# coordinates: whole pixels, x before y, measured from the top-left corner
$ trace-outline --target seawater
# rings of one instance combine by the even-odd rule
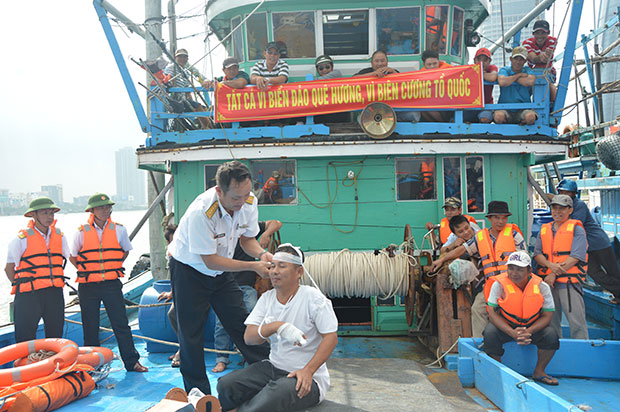
[[[16,237],[19,230],[25,228],[29,219],[22,216],[0,216],[0,258],[2,273],[0,273],[0,326],[9,322],[9,305],[13,300],[13,295],[10,294],[11,286],[4,271],[6,264],[8,245],[12,239]],[[135,263],[143,253],[149,253],[148,220],[140,230],[132,242],[133,248],[124,264],[127,279]],[[79,225],[87,221],[90,213],[64,213],[60,212],[55,215],[57,222],[57,227],[61,229],[69,241],[76,231]],[[125,226],[130,234],[144,214],[144,209],[134,211],[113,211],[111,219]],[[76,281],[76,269],[68,261],[65,270],[65,275],[69,277],[68,283],[77,288]],[[67,302],[74,297],[69,297],[70,288],[65,287],[65,301]]]

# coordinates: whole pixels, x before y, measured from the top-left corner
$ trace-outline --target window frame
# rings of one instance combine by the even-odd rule
[[[471,212],[469,211],[468,202],[469,199],[466,186],[465,193],[465,204],[464,213],[467,212],[468,214],[473,213],[486,213],[487,204],[486,181],[485,163],[486,164],[485,156],[481,154],[477,154],[475,155],[466,155],[464,164],[465,172],[465,182],[467,182],[467,159],[472,158],[481,158],[483,163],[482,166],[482,191],[484,198],[482,204],[483,208],[479,211]]]
[[[203,177],[204,183],[204,189],[205,191],[209,189],[208,184],[208,178],[207,167],[215,167],[217,172],[217,167],[218,169],[221,164],[217,163],[218,164],[212,163],[204,163],[203,165],[204,175],[204,179]]]
[[[244,40],[245,34],[245,23],[241,24],[243,21],[243,15],[237,15],[230,18],[230,31],[232,32],[235,26],[237,25],[232,22],[238,18],[240,26],[238,30],[241,30],[241,37],[240,35],[241,45],[240,49],[242,57],[236,56],[237,48],[236,44],[235,37],[236,32],[231,35],[230,37],[232,48],[231,46],[232,56],[236,57],[241,62],[245,62],[245,44]]]
[[[297,159],[285,159],[276,158],[272,159],[249,159],[249,168],[252,174],[253,183],[255,178],[254,171],[254,164],[266,163],[287,162],[293,162],[294,178],[293,186],[295,195],[294,200],[289,203],[273,203],[269,204],[261,203],[257,203],[258,206],[299,206],[298,198],[299,192],[297,188],[298,174],[298,170]],[[256,195],[254,192],[253,185],[252,186],[252,192]]]
[[[463,183],[464,168],[464,164],[462,156],[442,156],[442,182],[443,200],[444,204],[447,198],[445,184],[445,164],[447,159],[458,159],[459,163],[459,182],[461,197],[461,202],[463,202],[463,195],[466,188]]]
[[[316,10],[298,10],[294,11],[273,11],[269,12],[269,19],[271,24],[268,28],[268,42],[276,42],[275,33],[276,28],[274,20],[274,14],[286,14],[311,13],[314,18],[314,29],[315,45],[314,49],[315,57],[291,57],[287,55],[284,59],[288,62],[289,60],[302,59],[316,59],[322,52],[319,55],[319,49],[317,41],[317,18],[318,18]],[[287,46],[287,53],[288,51],[288,44]],[[322,22],[322,16],[321,19]],[[322,43],[321,46],[322,49]]]
[[[337,8],[339,9],[320,10],[314,24],[319,21],[321,35],[320,40],[320,49],[316,53],[325,54],[325,52],[323,22],[323,16],[327,13],[329,14],[335,12],[347,12],[364,11],[368,12],[368,54],[356,54],[330,55],[334,60],[343,59],[370,59],[374,50],[371,50],[371,45],[376,44],[376,30],[370,28],[376,25],[375,12],[375,8]],[[368,62],[369,66],[370,62]]]
[[[437,156],[431,156],[421,155],[410,157],[412,156],[396,157],[394,160],[394,164],[395,200],[397,202],[438,202],[437,174]],[[399,199],[398,180],[397,172],[398,168],[397,165],[398,161],[409,160],[421,160],[423,159],[431,159],[435,162],[434,183],[434,198],[428,199]]]
[[[421,36],[423,24],[422,19],[422,5],[413,5],[411,6],[404,6],[382,7],[376,7],[372,9],[375,15],[374,22],[374,36],[371,35],[370,37],[374,37],[373,43],[376,51],[378,48],[378,44],[377,15],[377,10],[407,9],[416,8],[419,10],[419,16],[420,20],[418,38],[419,43],[418,46],[418,53],[406,54],[390,54],[387,56],[416,56],[421,55],[422,51],[422,41]]]
[[[426,23],[426,7],[440,7],[444,6],[448,8],[447,22],[445,23],[450,26],[451,16],[450,12],[451,6],[450,4],[440,3],[439,4],[425,3],[424,6],[424,10],[425,12],[423,18],[423,41],[424,39],[422,52],[426,50],[426,34],[427,30]],[[451,31],[446,30],[446,51],[448,51],[448,44],[450,40]],[[441,56],[449,56],[449,54],[443,53],[437,53]]]
[[[246,45],[245,51],[247,58],[246,62],[256,62],[264,59],[264,55],[259,52],[259,59],[250,59],[249,48],[249,44],[247,24],[250,18],[257,15],[264,14],[265,20],[266,44],[270,42],[269,37],[269,14],[271,14],[266,11],[262,12],[258,12],[249,17],[244,24],[244,35],[245,47]],[[247,19],[248,14],[244,15]]]
[[[461,23],[460,37],[461,41],[460,47],[458,56],[451,53],[451,46],[447,54],[448,56],[458,58],[462,58],[465,46],[464,37],[465,10],[463,8],[456,6],[452,6],[451,23],[450,27],[454,28],[454,21],[455,13],[458,9],[462,13],[463,19]],[[450,30],[450,34],[448,44],[452,45],[452,34],[455,30]]]

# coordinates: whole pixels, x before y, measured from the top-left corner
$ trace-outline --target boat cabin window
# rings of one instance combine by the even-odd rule
[[[271,161],[251,161],[250,163],[253,179],[253,190],[259,201],[258,205],[273,204],[297,204],[296,191],[296,160],[284,160],[286,161],[275,160]]]
[[[293,13],[272,13],[273,25],[273,38],[279,43],[285,44],[286,48],[286,55],[282,54],[283,57],[292,58],[305,58],[316,57],[314,18],[314,12],[295,12]]]
[[[243,27],[238,27],[242,21],[241,16],[235,16],[231,21],[231,30],[236,29],[232,36],[233,42],[233,56],[237,58],[240,61],[244,61],[243,46]]]
[[[426,27],[425,50],[433,50],[441,54],[446,54],[447,34],[449,11],[449,6],[426,6]]]
[[[450,55],[455,56],[461,56],[462,45],[463,43],[464,16],[464,12],[461,8],[453,7],[453,17],[451,41]]]
[[[220,165],[216,164],[212,165],[208,164],[204,166],[205,170],[204,177],[205,175],[205,191],[212,187],[216,186],[216,174],[217,170]]]
[[[477,213],[484,212],[485,208],[484,183],[484,160],[482,156],[468,156],[465,161],[466,165],[467,197],[467,213]]]
[[[384,50],[389,54],[416,54],[420,53],[420,7],[404,7],[393,9],[377,9],[377,50]]]
[[[383,50],[390,54],[402,55],[405,54],[420,54],[420,7],[403,8],[376,9],[376,16],[377,50]]]
[[[322,16],[324,53],[331,56],[346,55],[370,55],[369,46],[369,10],[354,10],[352,11],[324,11]]]
[[[461,183],[461,157],[445,157],[443,160],[443,170],[444,192],[444,200],[450,197],[455,197],[462,200]]]
[[[255,13],[248,18],[246,22],[246,33],[247,37],[246,39],[248,60],[259,60],[264,58],[263,51],[266,46],[268,37],[267,30],[267,14],[263,12],[264,13]]]
[[[396,160],[397,200],[436,200],[436,186],[435,159],[431,157],[427,158],[419,158],[400,158]]]

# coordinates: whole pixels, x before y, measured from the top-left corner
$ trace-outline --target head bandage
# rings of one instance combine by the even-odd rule
[[[302,266],[303,270],[307,274],[313,285],[317,289],[322,293],[325,298],[326,298],[313,278],[309,272],[306,268],[303,263],[303,255],[300,248],[296,247],[289,243],[285,243],[280,245],[280,247],[286,246],[290,247],[296,251],[297,257],[291,254],[286,252],[276,252],[273,256],[273,260],[276,260],[290,263]]]

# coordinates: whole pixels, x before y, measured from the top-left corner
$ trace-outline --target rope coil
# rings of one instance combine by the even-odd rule
[[[344,249],[338,252],[320,253],[309,256],[306,260],[305,265],[314,278],[321,291],[326,295],[332,297],[366,297],[377,296],[383,299],[389,299],[396,295],[402,296],[406,295],[409,287],[409,267],[412,257],[399,251],[392,258],[386,251],[381,251],[376,255],[372,252],[352,252],[348,249]],[[301,282],[306,285],[312,285],[309,278],[305,272]]]

